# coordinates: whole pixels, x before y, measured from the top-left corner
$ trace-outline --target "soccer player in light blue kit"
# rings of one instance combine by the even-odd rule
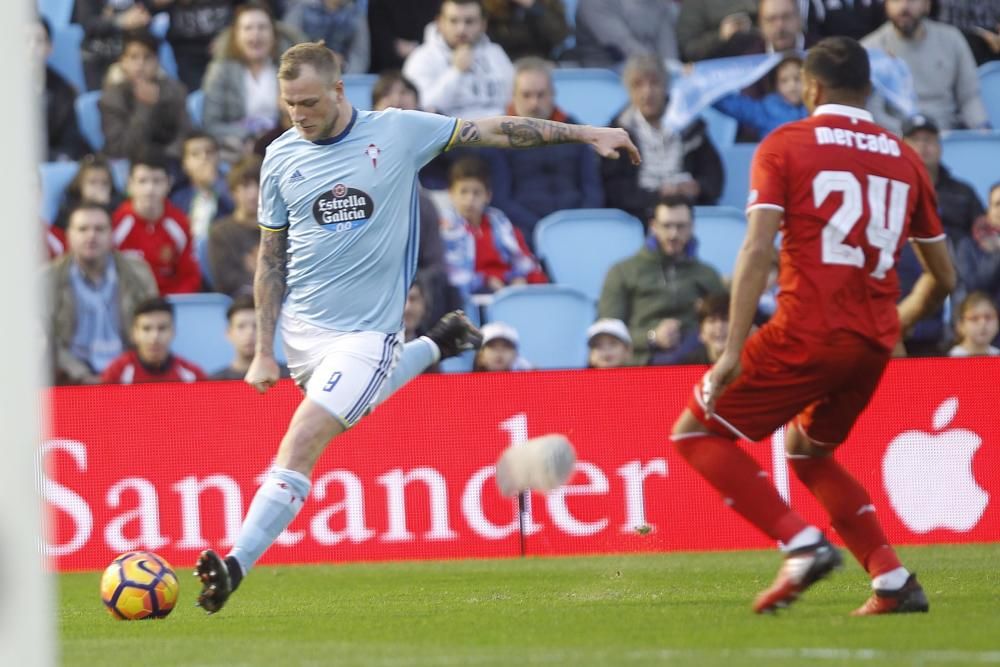
[[[280,373],[272,351],[279,313],[290,371],[306,392],[280,444],[273,468],[253,499],[231,553],[223,559],[211,549],[200,554],[195,573],[203,582],[198,602],[209,614],[220,610],[250,568],[295,517],[310,493],[312,469],[331,439],[348,429],[375,405],[442,356],[454,355],[478,334],[461,313],[449,313],[425,336],[406,345],[400,360],[403,305],[416,267],[418,239],[417,171],[438,154],[455,146],[528,147],[560,143],[590,143],[602,157],[618,157],[620,148],[637,164],[640,155],[623,129],[571,125],[524,117],[497,117],[468,121],[420,112],[390,109],[380,112],[358,111],[346,99],[336,55],[320,43],[303,43],[284,52],[278,72],[280,93],[294,126],[269,146],[262,170],[259,215],[262,233],[254,288],[258,329],[256,354],[244,380],[263,392],[276,383]]]

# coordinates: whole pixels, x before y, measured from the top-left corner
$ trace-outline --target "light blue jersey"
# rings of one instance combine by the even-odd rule
[[[322,328],[338,331],[372,331],[396,334],[401,328],[406,295],[416,269],[419,239],[417,171],[451,144],[458,129],[457,119],[428,113],[390,109],[380,112],[354,111],[347,127],[338,135],[321,142],[303,140],[293,128],[269,145],[262,167],[259,212],[260,225],[266,230],[288,229],[288,293],[282,310],[285,314]]]

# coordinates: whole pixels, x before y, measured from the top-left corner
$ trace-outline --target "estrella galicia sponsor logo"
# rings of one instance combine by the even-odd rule
[[[370,218],[374,209],[373,198],[363,191],[338,183],[330,190],[323,192],[313,205],[313,212],[314,218],[318,224],[331,227],[333,231],[338,232],[350,231],[362,227]]]

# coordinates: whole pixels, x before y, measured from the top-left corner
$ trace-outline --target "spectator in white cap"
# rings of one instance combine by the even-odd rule
[[[603,318],[596,321],[587,329],[588,353],[588,368],[616,368],[630,365],[632,357],[632,341],[627,327],[622,320],[613,318]]]
[[[530,370],[534,367],[518,353],[519,337],[517,330],[508,324],[501,322],[493,322],[485,325],[480,329],[483,337],[481,346],[476,354],[473,366],[473,371],[492,371]]]

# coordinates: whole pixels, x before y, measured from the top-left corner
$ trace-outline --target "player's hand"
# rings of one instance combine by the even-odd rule
[[[592,127],[593,135],[591,142],[598,154],[603,158],[616,159],[620,157],[619,149],[625,150],[632,164],[637,165],[641,163],[641,157],[638,149],[631,140],[627,132],[621,128],[604,128]]]
[[[255,355],[245,376],[244,381],[251,385],[261,393],[263,393],[276,384],[280,376],[279,368],[275,359],[270,356]]]
[[[739,375],[741,371],[739,356],[726,350],[702,380],[701,396],[705,409],[706,415],[710,416],[714,414],[715,404],[727,386],[733,382]]]

